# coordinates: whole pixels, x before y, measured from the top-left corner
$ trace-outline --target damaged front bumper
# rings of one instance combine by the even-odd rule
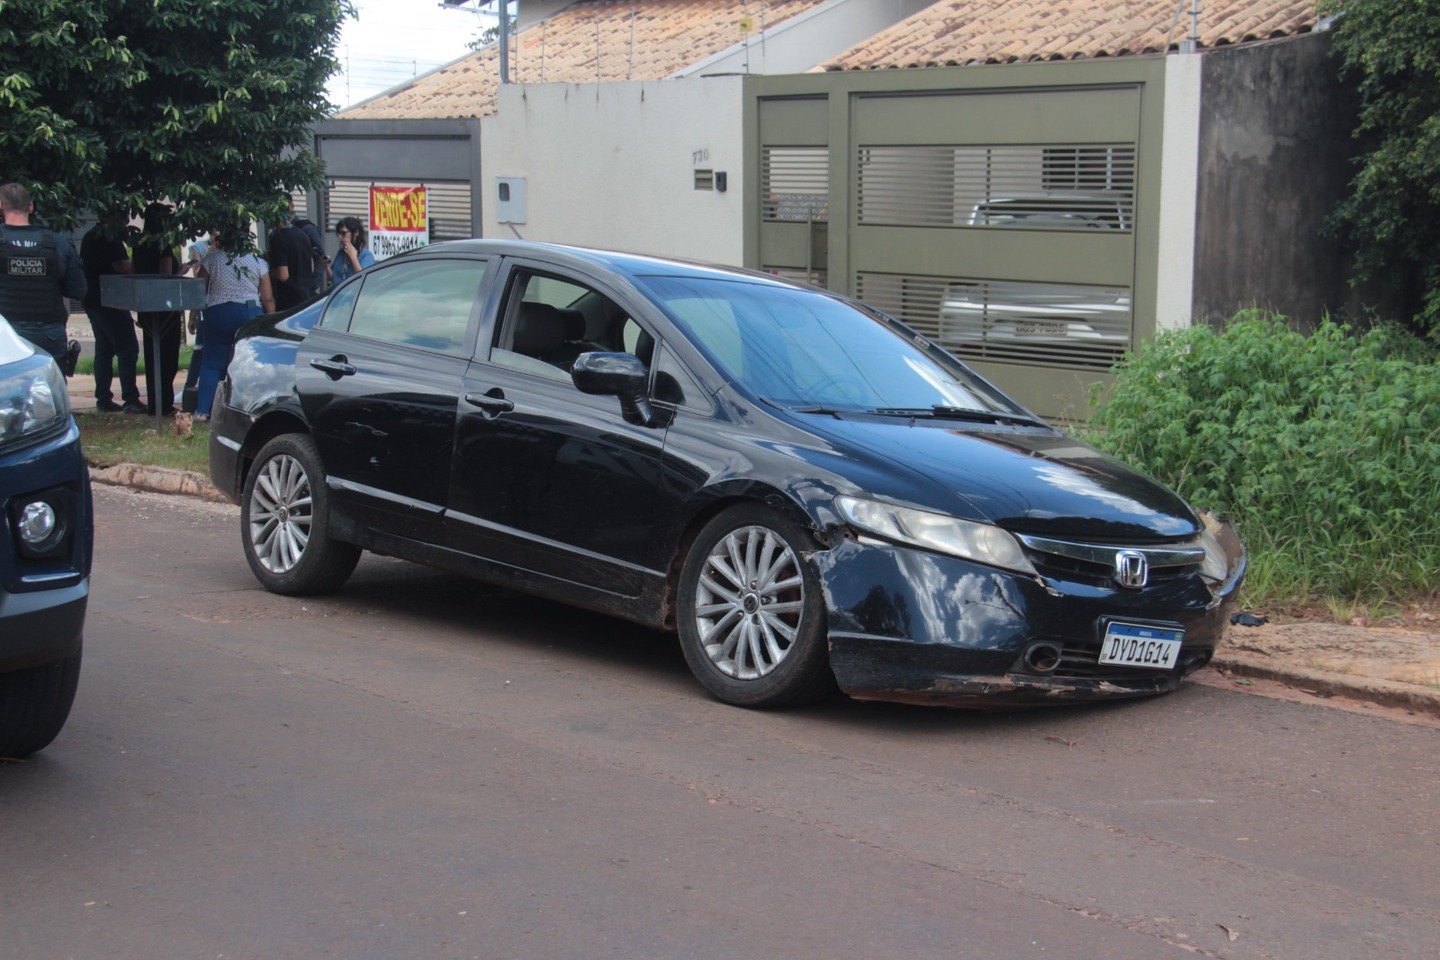
[[[840,689],[853,698],[948,706],[989,708],[1148,696],[1171,691],[1211,659],[1244,574],[1245,557],[1238,540],[1227,526],[1222,533],[1230,571],[1222,582],[1211,582],[1194,572],[1128,590],[1101,578],[1020,575],[948,556],[895,545],[848,539],[816,555],[828,611],[831,666]],[[1107,627],[1115,623],[1184,632],[1173,667],[1110,666],[1099,661]]]

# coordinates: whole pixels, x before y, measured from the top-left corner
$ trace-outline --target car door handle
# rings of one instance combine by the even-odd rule
[[[354,375],[358,372],[357,368],[347,362],[345,356],[341,355],[328,359],[317,359],[309,361],[312,368],[320,370],[333,379],[337,380],[341,377]]]
[[[498,387],[485,394],[468,393],[464,395],[464,400],[471,405],[479,407],[486,412],[482,415],[493,417],[514,410],[514,402],[505,398]]]

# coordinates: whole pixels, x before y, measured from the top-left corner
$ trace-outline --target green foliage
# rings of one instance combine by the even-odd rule
[[[1337,209],[1330,224],[1352,244],[1358,277],[1383,280],[1393,284],[1414,303],[1417,326],[1440,338],[1440,0],[1321,0],[1321,12],[1339,15],[1334,48],[1345,74],[1358,80],[1361,99],[1360,123],[1355,135],[1363,145],[1351,195]]]
[[[495,25],[482,29],[478,35],[466,44],[470,50],[479,50],[496,42],[500,39],[500,25],[498,19]],[[514,38],[516,31],[515,25],[516,19],[513,15],[507,17],[506,22],[508,26],[507,36]]]
[[[1234,518],[1253,556],[1249,590],[1285,600],[1327,595],[1373,600],[1433,591],[1440,566],[1440,354],[1403,333],[1379,328],[1362,334],[1328,320],[1309,337],[1290,330],[1281,318],[1247,311],[1219,333],[1206,326],[1162,334],[1119,365],[1111,391],[1094,394],[1086,438],[1157,477],[1195,504]]]
[[[247,222],[273,223],[284,214],[283,190],[320,187],[324,168],[310,150],[310,127],[333,109],[323,96],[327,79],[338,67],[334,55],[340,22],[352,11],[345,0],[0,0],[0,156],[5,158],[3,177],[31,185],[39,215],[53,226],[66,229],[89,210],[101,216],[138,214],[150,200],[167,200],[179,206],[172,242],[215,226],[230,235],[231,244],[248,244]]]

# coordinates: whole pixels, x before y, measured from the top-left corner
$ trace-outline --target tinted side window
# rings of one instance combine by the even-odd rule
[[[348,329],[354,307],[363,279],[342,287],[331,297],[319,324],[328,329],[343,331]]]
[[[627,349],[649,362],[649,352],[654,340],[642,332],[620,304],[587,285],[559,277],[518,270],[510,289],[506,323],[498,330],[491,361],[552,379],[569,380],[569,370],[580,353]],[[621,344],[630,341],[639,344],[633,349]]]
[[[482,260],[417,260],[370,272],[366,275],[350,319],[349,331],[353,334],[426,349],[456,354],[465,353],[466,339],[474,304],[489,264]]]

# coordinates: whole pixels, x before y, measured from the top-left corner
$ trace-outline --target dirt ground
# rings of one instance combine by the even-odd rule
[[[1352,674],[1400,682],[1440,687],[1440,636],[1435,628],[1423,629],[1380,626],[1365,626],[1316,621],[1301,621],[1250,628],[1234,626],[1228,631],[1226,649],[1233,653],[1257,655],[1277,660],[1288,660],[1295,666],[1335,673]]]
[[[1374,611],[1352,611],[1347,622],[1336,622],[1331,609],[1319,606],[1267,614],[1271,621],[1257,626],[1231,625],[1210,669],[1196,678],[1219,685],[1244,684],[1254,692],[1297,699],[1324,698],[1336,706],[1392,713],[1395,718],[1440,725],[1440,602],[1430,600],[1378,614]]]

